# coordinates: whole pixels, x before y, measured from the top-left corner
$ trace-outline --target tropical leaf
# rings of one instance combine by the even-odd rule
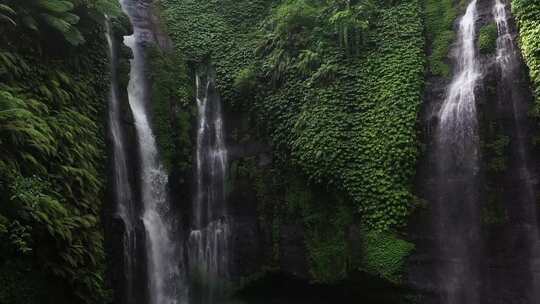
[[[9,6],[5,4],[0,4],[0,12],[2,13],[6,13],[12,15],[16,15],[16,13],[14,9],[13,9]]]
[[[76,46],[77,45],[83,44],[85,41],[84,37],[78,29],[72,26],[71,26],[69,30],[68,31],[63,33],[66,40],[71,44]]]
[[[14,26],[16,26],[17,25],[15,21],[11,18],[1,13],[0,14],[0,22],[6,22],[12,24]]]
[[[40,16],[47,24],[61,32],[63,34],[70,30],[72,26],[71,25],[70,23],[63,19],[50,14],[44,13],[43,12]]]
[[[64,13],[73,10],[74,6],[70,1],[58,0],[39,0],[38,3],[39,6],[51,12],[58,13]]]
[[[62,14],[62,19],[69,23],[73,25],[77,24],[79,22],[80,18],[79,16],[71,13],[66,13]]]

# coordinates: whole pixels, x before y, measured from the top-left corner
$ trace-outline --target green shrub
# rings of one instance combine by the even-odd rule
[[[496,48],[496,42],[498,34],[497,33],[497,27],[495,23],[490,23],[490,24],[483,26],[479,31],[478,45],[479,49],[482,54],[489,54],[494,52]]]
[[[448,77],[450,70],[446,60],[450,46],[455,36],[453,29],[453,24],[456,18],[457,13],[452,0],[427,0],[424,2],[425,8],[425,17],[426,35],[431,47],[430,46],[431,52],[428,57],[429,71],[434,75]]]
[[[150,78],[152,97],[152,122],[158,147],[164,164],[169,170],[173,168],[181,170],[189,170],[191,165],[191,154],[192,150],[191,135],[191,131],[193,100],[192,85],[184,59],[178,53],[167,51],[163,51],[153,46],[148,53],[148,60],[150,68],[149,78]]]
[[[364,258],[361,269],[375,275],[379,275],[388,280],[395,283],[399,283],[401,280],[401,276],[406,259],[416,247],[413,244],[401,239],[390,233],[369,232],[365,231],[363,235],[363,254]]]
[[[233,83],[233,87],[240,92],[240,94],[244,96],[248,96],[252,93],[255,88],[257,84],[257,78],[256,80],[257,75],[253,67],[247,67],[240,70],[236,76]]]
[[[314,27],[319,12],[316,7],[311,4],[309,0],[288,0],[282,4],[276,9],[273,20],[273,25],[277,34],[283,36],[291,36],[305,28],[310,28]]]

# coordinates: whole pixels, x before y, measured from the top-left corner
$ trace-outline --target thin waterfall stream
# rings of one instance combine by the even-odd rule
[[[475,43],[477,12],[477,0],[473,0],[469,4],[465,13],[459,21],[457,37],[454,74],[439,112],[439,122],[437,126],[435,144],[435,154],[437,166],[435,174],[436,190],[434,227],[437,237],[437,247],[439,263],[437,270],[437,279],[441,296],[441,303],[450,304],[471,304],[478,303],[478,275],[476,258],[478,249],[479,230],[478,191],[477,184],[479,165],[478,123],[477,119],[475,90],[481,75]]]
[[[221,101],[215,87],[213,71],[209,69],[203,73],[199,71],[196,75],[196,99],[198,112],[197,135],[195,185],[196,190],[193,203],[193,222],[188,242],[189,262],[196,303],[211,303],[217,298],[222,296],[224,279],[228,278],[229,248],[230,227],[225,205],[226,197],[225,181],[227,173],[228,154],[224,134],[223,115],[221,107]]]
[[[496,43],[496,61],[500,74],[500,83],[498,87],[499,101],[510,104],[513,121],[513,130],[511,146],[514,154],[513,161],[511,168],[519,180],[519,186],[514,204],[518,203],[520,207],[519,222],[521,233],[528,248],[528,262],[521,262],[526,267],[521,271],[530,273],[530,286],[527,286],[528,295],[523,295],[528,298],[529,303],[536,303],[540,297],[540,248],[536,201],[537,193],[535,189],[535,178],[531,169],[531,155],[528,146],[530,138],[527,127],[528,117],[529,98],[521,88],[515,85],[516,79],[520,79],[522,66],[520,55],[511,32],[508,13],[506,4],[501,0],[495,0],[492,12],[497,27],[498,37]]]
[[[121,118],[120,107],[120,101],[118,89],[118,76],[116,70],[117,63],[115,42],[112,36],[110,20],[106,20],[107,40],[110,50],[111,72],[111,83],[109,104],[108,123],[111,137],[113,145],[112,150],[113,176],[114,198],[116,206],[115,214],[122,220],[124,227],[124,234],[122,238],[124,281],[124,301],[128,304],[134,303],[133,295],[134,291],[135,256],[136,240],[134,228],[135,214],[133,206],[132,190],[129,182],[127,166],[127,158],[125,148],[125,136],[120,125]]]
[[[128,88],[129,102],[134,118],[140,157],[140,186],[142,205],[142,220],[146,236],[146,253],[147,263],[146,268],[148,279],[150,304],[171,304],[184,303],[187,296],[182,266],[182,258],[181,249],[177,241],[177,220],[171,212],[171,204],[168,193],[168,176],[159,158],[156,142],[150,123],[150,118],[148,114],[149,99],[147,79],[145,75],[146,67],[144,48],[145,43],[153,43],[151,31],[146,26],[149,19],[150,4],[141,1],[125,0],[120,3],[131,20],[134,30],[133,36],[125,37],[125,44],[132,49],[133,57],[131,64],[130,79]]]

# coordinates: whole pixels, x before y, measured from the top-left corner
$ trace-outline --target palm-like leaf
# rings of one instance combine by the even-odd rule
[[[6,22],[11,24],[15,26],[16,24],[16,22],[10,17],[16,15],[16,12],[9,6],[4,4],[0,4],[0,22]]]
[[[65,13],[70,11],[74,9],[74,5],[70,1],[58,0],[39,0],[38,5],[42,8],[50,12],[59,13]]]

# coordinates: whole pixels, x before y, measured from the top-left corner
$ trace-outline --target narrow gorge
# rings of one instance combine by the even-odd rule
[[[330,303],[425,304],[534,304],[540,301],[540,1],[536,0],[129,0],[0,0],[0,235],[0,304],[326,304]]]

